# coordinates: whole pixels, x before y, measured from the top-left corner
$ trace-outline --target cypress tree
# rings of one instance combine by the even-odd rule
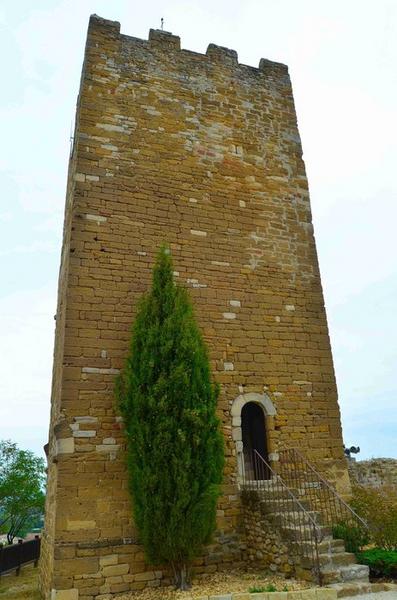
[[[223,471],[223,439],[216,414],[216,407],[219,391],[218,386],[212,383],[206,348],[195,320],[192,305],[186,289],[174,284],[172,262],[169,250],[162,246],[153,270],[152,289],[140,302],[134,325],[129,355],[125,366],[117,381],[116,392],[124,422],[127,441],[127,461],[135,524],[148,561],[153,564],[167,564],[172,566],[177,587],[186,590],[189,580],[189,563],[210,539],[215,527],[216,504]]]

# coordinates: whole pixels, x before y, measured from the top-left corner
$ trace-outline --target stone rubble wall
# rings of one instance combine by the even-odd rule
[[[361,461],[348,460],[348,467],[351,480],[368,487],[378,487],[385,484],[390,485],[397,486],[397,459],[387,458],[373,458],[373,459]]]
[[[294,561],[291,557],[287,546],[282,540],[276,528],[263,514],[260,508],[257,494],[254,492],[244,492],[242,506],[242,519],[245,544],[244,559],[246,563],[254,567],[263,568],[272,572],[288,577],[294,576],[295,571],[295,565]]]

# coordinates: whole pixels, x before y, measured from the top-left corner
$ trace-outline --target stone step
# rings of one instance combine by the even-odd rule
[[[270,498],[260,501],[260,506],[261,510],[265,513],[272,512],[282,512],[297,508],[299,505],[292,497],[279,499],[277,498]],[[300,504],[302,505],[305,510],[310,510],[310,505],[308,501],[299,499]]]
[[[306,525],[301,527],[294,525],[289,525],[285,526],[280,523],[279,527],[282,533],[282,536],[285,536],[286,541],[294,542],[313,540],[314,533],[313,528]],[[317,528],[318,534],[320,537],[320,541],[324,541],[326,537],[331,535],[331,531],[330,528],[319,525]]]
[[[330,536],[326,536],[318,545],[318,550],[320,554],[335,552],[345,552],[344,542],[341,540],[334,539]],[[296,549],[301,551],[304,555],[312,552],[312,550],[315,550],[315,543],[310,541],[305,541],[303,542],[291,542],[290,545],[292,550]]]
[[[356,582],[369,583],[369,569],[367,565],[351,564],[352,565],[340,566],[334,566],[334,565],[323,567],[321,569],[324,584],[348,582]]]
[[[276,512],[267,513],[266,517],[272,520],[277,523],[286,524],[286,523],[295,524],[299,526],[305,524],[309,524],[314,522],[317,525],[322,525],[321,520],[322,518],[320,513],[316,511],[309,511],[298,510],[294,511]]]
[[[352,553],[341,551],[343,552],[323,553],[319,554],[320,565],[323,566],[329,565],[342,566],[353,565],[357,564],[356,561],[356,556]]]
[[[377,593],[383,591],[395,591],[397,599],[397,585],[388,583],[380,583],[350,582],[348,583],[344,583],[330,584],[329,587],[335,589],[337,593],[337,598],[342,598],[365,594],[373,593]]]
[[[356,563],[356,558],[353,553],[341,552],[337,552],[333,553],[327,553],[319,554],[319,559],[320,567],[323,571],[324,568],[329,568],[329,570],[337,570],[340,566],[355,565]],[[309,554],[309,555],[301,557],[301,563],[302,567],[307,569],[312,567],[315,563],[315,554]]]
[[[260,488],[255,488],[254,486],[249,488],[258,492],[259,496],[264,500],[271,500],[288,499],[299,498],[298,490],[293,489],[289,489],[278,484],[272,487]]]

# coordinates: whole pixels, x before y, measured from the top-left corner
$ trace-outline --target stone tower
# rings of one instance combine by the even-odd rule
[[[179,36],[152,29],[147,41],[120,34],[120,24],[93,16],[90,20],[76,116],[74,145],[69,166],[62,254],[59,282],[48,459],[48,493],[41,565],[42,593],[47,600],[88,600],[109,598],[112,593],[159,584],[163,573],[145,564],[143,552],[136,540],[126,483],[122,424],[114,405],[113,384],[127,354],[131,326],[138,299],[149,287],[154,256],[163,240],[171,244],[177,280],[190,289],[199,323],[208,345],[214,374],[222,389],[218,408],[225,436],[226,462],[223,492],[218,509],[219,548],[210,568],[240,557],[236,534],[240,511],[238,488],[244,438],[243,418],[254,418],[247,406],[261,407],[265,428],[261,450],[276,464],[279,449],[297,445],[334,480],[347,482],[333,364],[312,226],[308,187],[287,66],[262,59],[258,69],[238,63],[236,51],[210,44],[205,55],[181,49]],[[206,570],[208,561],[204,558],[197,561],[197,569]]]

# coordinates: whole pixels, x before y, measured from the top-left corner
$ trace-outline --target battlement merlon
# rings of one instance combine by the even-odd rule
[[[90,16],[88,31],[88,37],[95,32],[114,39],[118,38],[133,45],[145,46],[154,52],[158,50],[162,52],[179,52],[198,59],[202,59],[204,64],[208,65],[208,62],[221,64],[224,66],[247,69],[252,73],[275,75],[281,77],[286,76],[289,83],[288,66],[282,63],[271,61],[261,57],[258,67],[249,66],[238,62],[238,56],[237,51],[213,44],[209,44],[205,54],[198,53],[193,51],[181,49],[180,37],[166,31],[155,29],[150,29],[148,40],[128,36],[120,33],[120,22],[108,20],[94,14]]]

